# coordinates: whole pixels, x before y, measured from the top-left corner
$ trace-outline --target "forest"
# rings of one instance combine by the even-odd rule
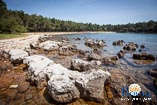
[[[105,24],[103,25],[88,23],[79,23],[71,21],[66,21],[53,18],[49,18],[39,15],[33,14],[31,15],[22,11],[8,10],[7,7],[6,3],[2,0],[0,0],[0,33],[15,33],[34,32],[61,32],[59,31],[65,32],[80,31],[105,31],[124,32],[134,32],[153,33],[157,33],[157,21],[150,20],[150,21],[146,22],[142,22],[131,24],[133,23],[115,25],[107,24],[106,26]]]

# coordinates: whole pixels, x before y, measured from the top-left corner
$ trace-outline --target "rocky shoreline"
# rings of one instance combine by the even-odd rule
[[[147,88],[151,84],[156,84],[154,75],[156,74],[156,70],[152,71],[149,78],[144,74],[148,72],[133,70],[135,69],[126,64],[120,59],[126,54],[130,52],[134,52],[140,46],[135,43],[131,42],[127,43],[121,40],[113,43],[114,46],[123,46],[123,48],[117,55],[105,56],[101,55],[100,49],[106,46],[105,41],[101,40],[85,39],[85,45],[93,49],[92,51],[85,51],[78,49],[76,45],[73,45],[69,39],[61,36],[49,35],[30,35],[29,37],[23,38],[4,40],[0,40],[0,81],[1,82],[0,87],[0,104],[2,105],[11,104],[15,105],[20,104],[39,105],[43,104],[46,105],[57,104],[80,105],[120,105],[136,105],[142,103],[143,105],[156,104],[156,93],[152,90],[155,88]],[[121,100],[121,89],[122,87],[133,83],[137,83],[141,85],[142,90],[147,91],[152,94],[152,100],[143,102],[141,101],[125,101]],[[153,55],[141,53],[137,54],[136,53],[131,57],[136,60],[142,60],[154,62],[156,59]],[[145,45],[141,45],[140,48],[143,49]],[[76,38],[75,40],[80,40],[82,39]],[[142,79],[145,81],[140,81]]]

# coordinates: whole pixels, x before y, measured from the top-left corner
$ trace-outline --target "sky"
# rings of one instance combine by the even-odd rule
[[[35,14],[44,16],[54,18],[65,20],[69,20],[77,22],[90,23],[88,22],[99,24],[120,24],[133,23],[146,21],[153,20],[157,20],[157,0],[4,0],[7,4],[9,9],[16,10],[22,10],[30,14]]]

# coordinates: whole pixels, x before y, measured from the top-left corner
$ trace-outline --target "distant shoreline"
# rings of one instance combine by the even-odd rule
[[[24,33],[22,34],[31,35],[64,35],[77,34],[91,33],[115,33],[117,32],[113,32],[107,31],[108,32],[102,31],[92,31],[94,32],[89,31],[85,31],[83,32],[32,32]]]

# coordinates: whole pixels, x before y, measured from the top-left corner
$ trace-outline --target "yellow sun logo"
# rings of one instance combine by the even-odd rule
[[[133,96],[137,96],[141,91],[141,87],[137,84],[131,84],[129,87],[129,93]]]

